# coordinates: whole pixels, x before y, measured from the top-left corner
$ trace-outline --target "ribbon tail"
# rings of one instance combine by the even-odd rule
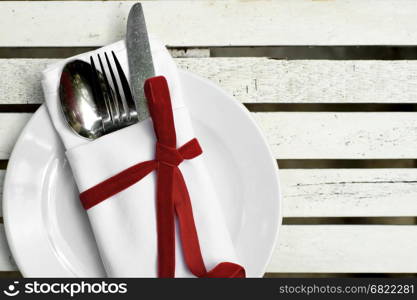
[[[198,277],[204,277],[207,272],[204,263],[201,253],[197,232],[194,221],[191,202],[185,182],[181,172],[178,168],[175,168],[174,175],[174,189],[173,194],[175,206],[175,210],[178,217],[180,230],[180,234],[183,250],[185,261],[191,273]]]
[[[158,278],[171,278],[175,277],[175,228],[173,194],[173,187],[174,167],[160,163],[158,168],[157,191],[157,234],[158,256]]]
[[[186,263],[191,273],[200,278],[245,278],[245,269],[241,266],[237,264],[228,262],[223,262],[219,264],[209,272],[207,272],[202,255],[197,232],[193,216],[191,201],[184,178],[180,170],[177,167],[174,171],[174,189],[173,193],[175,209],[179,222],[181,240]]]

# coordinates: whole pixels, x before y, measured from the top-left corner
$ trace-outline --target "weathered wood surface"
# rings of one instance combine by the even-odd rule
[[[0,159],[7,159],[9,158],[18,137],[32,115],[31,113],[0,113]]]
[[[284,217],[391,217],[406,216],[413,217],[417,215],[417,204],[416,200],[417,190],[417,169],[285,169],[280,171],[281,186],[283,199],[282,206]],[[0,206],[1,204],[3,184],[5,171],[0,169]],[[0,209],[0,218],[3,213]]]
[[[143,4],[149,30],[172,46],[185,46],[274,45],[417,45],[417,25],[415,21],[415,13],[417,6],[416,1],[389,1],[369,0],[347,1],[279,1],[144,1]],[[129,9],[134,2],[126,1],[121,2],[115,1],[100,2],[80,1],[40,2],[3,1],[0,5],[0,46],[94,46],[107,44],[124,37],[126,21]]]
[[[337,61],[319,60],[315,61],[303,60],[290,61],[261,58],[179,58],[175,60],[180,68],[193,72],[216,83],[243,103],[417,103],[417,61]],[[0,98],[0,104],[43,103],[43,98],[40,86],[41,71],[49,64],[56,62],[56,59],[0,59],[0,87],[2,91]]]
[[[415,103],[417,99],[417,61],[362,61],[358,60],[348,61],[314,60],[280,60],[265,58],[205,58],[201,59],[176,59],[180,67],[200,75],[215,82],[242,102],[251,103]]]
[[[417,45],[416,2],[367,0],[358,1],[190,1],[143,2],[149,30],[169,45],[175,47],[310,45]],[[207,58],[208,50],[191,50],[175,49],[172,53],[176,56],[187,56],[176,60],[180,67],[212,80],[244,103],[417,103],[417,63],[413,61],[284,61],[265,58]],[[267,137],[275,157],[283,159],[314,158],[318,159],[341,158],[416,158],[417,140],[417,113],[307,113],[269,112],[252,114]],[[380,273],[417,272],[417,226],[369,225],[283,225],[281,230],[278,244],[267,272],[340,273]],[[417,169],[289,169],[280,171],[283,194],[283,216],[288,217],[416,216]],[[127,13],[134,1],[82,2],[29,2],[1,1],[0,6],[0,47],[99,46],[124,38]],[[0,59],[0,104],[35,104],[44,102],[40,86],[40,71],[54,59]],[[30,113],[0,113],[0,159],[8,159],[18,135],[30,117]],[[6,243],[3,225],[0,225],[0,271],[16,270]],[[1,170],[0,177],[2,183],[5,171]]]
[[[283,195],[283,217],[365,217],[370,216],[374,217],[387,216],[417,216],[417,169],[286,169],[280,171],[281,184]]]
[[[294,225],[290,226],[282,226],[276,250],[266,272],[276,272],[339,273],[417,273],[417,262],[415,255],[417,248],[417,226],[400,225],[396,226],[385,225],[381,226],[377,225],[364,226],[358,225],[325,226],[321,225],[306,226],[302,225]]]
[[[303,273],[358,273],[362,272],[369,273],[417,273],[417,262],[415,255],[417,248],[417,226],[402,225],[398,226],[360,225],[351,226],[345,225],[316,225],[312,226],[296,225],[283,225],[281,229],[277,246],[266,272]],[[5,271],[16,270],[5,243],[3,228],[0,224],[0,269]]]
[[[290,112],[270,112],[266,113],[251,113],[265,135],[275,158],[280,159],[401,159],[412,159],[417,157],[417,113],[396,112],[388,113],[342,113],[320,112],[316,113]],[[31,115],[30,113],[0,113],[0,159],[8,159],[19,134]]]
[[[342,113],[320,112],[313,113],[301,112],[269,112],[267,113],[252,113],[255,119],[266,136],[274,156],[281,159],[296,159],[303,158],[326,159],[354,159],[415,158],[417,154],[417,113],[398,112],[374,113]]]

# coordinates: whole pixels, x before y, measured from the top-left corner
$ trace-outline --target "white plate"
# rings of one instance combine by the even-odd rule
[[[20,136],[10,159],[5,181],[3,211],[7,238],[15,260],[24,277],[91,277],[105,276],[86,215],[79,202],[78,193],[59,138],[53,128],[44,104],[34,115]],[[238,255],[246,269],[248,277],[258,277],[263,275],[274,248],[281,220],[280,195],[276,162],[273,158],[265,140],[247,110],[234,99],[226,94],[219,88],[208,81],[186,72],[181,72],[181,81],[184,86],[184,97],[194,123],[196,135],[199,139],[207,156],[208,168],[220,197],[228,224]]]

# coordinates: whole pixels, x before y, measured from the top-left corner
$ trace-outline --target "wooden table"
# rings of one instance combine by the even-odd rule
[[[417,213],[417,171],[415,161],[417,157],[417,114],[415,110],[417,99],[417,62],[413,60],[349,60],[301,59],[291,60],[260,57],[258,53],[274,53],[276,46],[302,46],[289,49],[304,49],[308,46],[394,45],[417,46],[417,1],[363,0],[357,1],[143,1],[149,30],[168,44],[179,66],[213,80],[246,105],[262,129],[281,168],[280,175],[282,182],[284,224],[281,229],[278,244],[267,271],[269,276],[303,275],[320,276],[341,273],[360,275],[372,273],[417,273],[417,228],[414,217]],[[1,1],[0,6],[0,165],[3,179],[8,159],[16,139],[34,111],[43,101],[40,85],[40,71],[59,57],[65,57],[124,38],[126,18],[132,2],[66,1]],[[0,234],[0,277],[18,275],[1,226]],[[216,54],[227,53],[230,57],[212,57]],[[236,56],[246,52],[258,57]]]

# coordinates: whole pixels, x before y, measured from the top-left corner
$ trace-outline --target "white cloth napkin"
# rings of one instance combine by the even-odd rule
[[[89,61],[89,55],[114,50],[128,78],[128,71],[126,51],[124,40],[91,52],[85,53],[52,65],[44,71],[42,83],[49,113],[53,123],[61,138],[66,149],[66,155],[71,166],[78,189],[82,192],[133,165],[148,160],[154,159],[155,147],[155,138],[151,120],[149,119],[91,141],[78,136],[67,126],[61,111],[58,91],[61,72],[66,62],[75,59]],[[88,215],[105,269],[109,277],[157,277],[157,239],[155,201],[156,187],[156,174],[153,172],[140,181],[127,189],[87,210]],[[239,263],[213,186],[205,166],[204,153],[198,157],[184,162],[179,166],[185,179],[192,203],[194,217],[204,261],[207,269],[211,269],[220,262],[230,262]],[[195,137],[188,112],[182,100],[181,85],[176,66],[165,47],[152,37],[150,41],[156,75],[162,75],[167,78],[172,100],[178,148]],[[192,277],[184,262],[178,230],[176,236],[176,277]]]

